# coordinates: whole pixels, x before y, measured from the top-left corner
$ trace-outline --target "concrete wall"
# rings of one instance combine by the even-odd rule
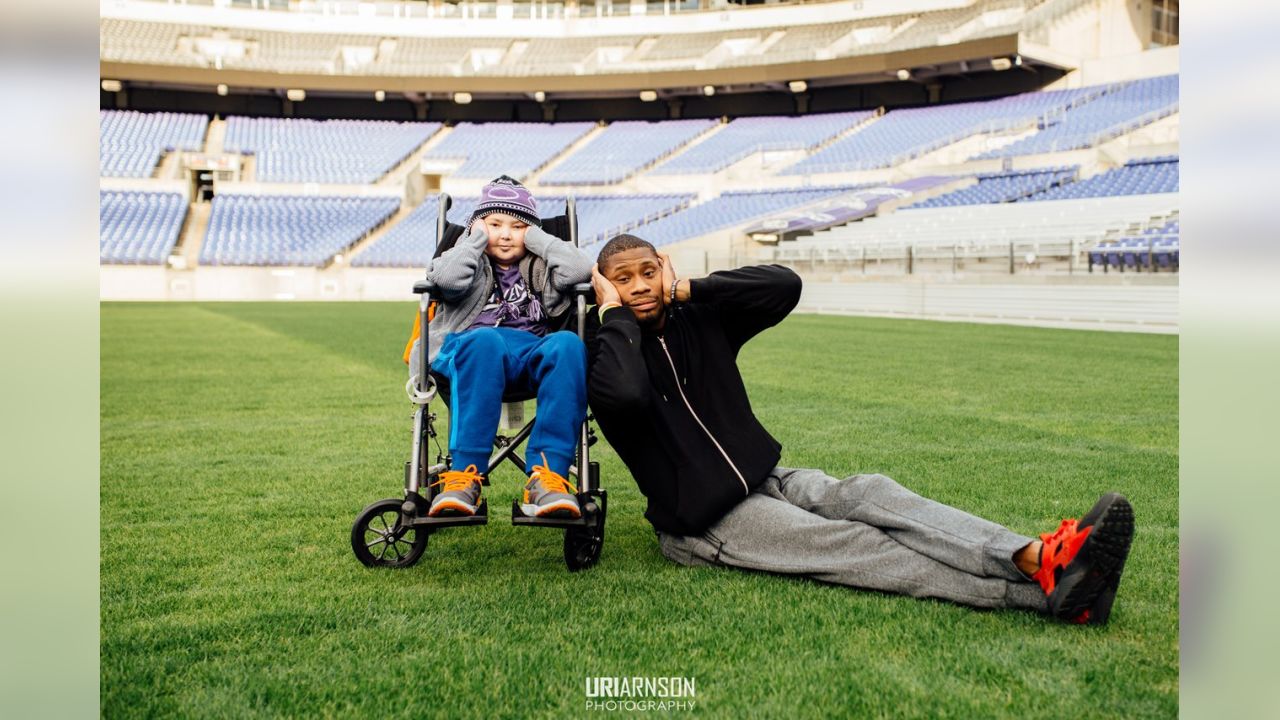
[[[913,281],[877,279],[873,281],[834,283],[807,282],[797,311],[806,312],[879,316],[1085,329],[1169,333],[1177,333],[1179,325],[1178,286],[1158,279],[1154,282],[1136,281],[1122,284],[1117,282],[1015,283],[1007,279],[989,282],[946,282],[935,279]]]
[[[1103,58],[1084,60],[1077,70],[1048,85],[1046,89],[1066,89],[1180,73],[1180,45],[1143,51],[1136,51]]]
[[[1178,279],[1176,275],[1110,275],[1100,276],[1028,277],[941,276],[877,277],[830,282],[817,277],[807,277],[798,311],[1030,325],[1053,327],[1174,333],[1178,331]],[[412,284],[423,275],[418,269],[337,268],[321,271],[314,268],[233,268],[205,267],[183,272],[160,267],[103,266],[100,275],[100,296],[103,301],[268,301],[272,300],[341,301],[413,301]],[[682,248],[672,252],[672,260],[683,276],[697,276],[715,268],[720,260],[696,249]]]
[[[311,267],[199,267],[192,270],[180,270],[151,266],[107,266],[100,268],[100,299],[106,301],[157,301],[178,300],[225,301],[304,300],[308,301],[395,300],[413,300],[412,284],[423,277],[422,269],[373,269],[342,267],[323,270]]]

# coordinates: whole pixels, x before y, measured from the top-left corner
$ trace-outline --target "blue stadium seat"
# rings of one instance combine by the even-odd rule
[[[256,179],[263,182],[310,182],[340,184],[366,184],[375,182],[409,155],[440,129],[441,123],[405,123],[363,120],[320,120],[277,118],[252,118],[233,116],[228,119],[224,148],[229,152],[254,154]]]
[[[886,167],[933,150],[977,133],[1010,130],[1025,126],[1086,100],[1099,92],[1098,87],[1068,90],[1028,93],[993,101],[966,103],[891,111],[866,127],[836,142],[785,170],[783,174],[802,175],[871,169]]]
[[[847,112],[794,117],[751,117],[734,119],[708,139],[657,167],[652,173],[659,175],[700,174],[717,172],[745,158],[753,153],[765,151],[811,150],[839,134],[869,119],[873,112]]]
[[[101,110],[99,114],[100,135],[99,140],[99,174],[103,177],[150,177],[164,153],[177,150],[196,151],[202,149],[209,120],[205,115],[178,113],[146,113],[131,111]]]
[[[174,192],[146,192],[101,190],[100,195],[100,262],[104,264],[163,264],[177,243],[188,205],[182,195]]]
[[[223,195],[215,196],[205,241],[201,250],[200,263],[206,265],[268,265],[323,266],[334,255],[361,238],[382,223],[398,210],[400,202],[397,197],[368,197]]]
[[[694,195],[666,195],[608,196],[582,196],[576,198],[580,242],[583,246],[606,239],[621,228],[639,224],[656,216],[667,214],[686,205],[693,199]],[[352,266],[371,267],[426,267],[434,253],[438,204],[430,198],[353,259]],[[466,222],[478,198],[454,198],[449,220],[460,225]],[[540,213],[543,217],[564,214],[565,197],[539,197]]]
[[[588,122],[564,123],[479,123],[461,122],[441,142],[425,153],[424,159],[463,161],[452,176],[466,178],[491,179],[505,173],[522,180],[546,164],[593,128],[596,124]]]
[[[1112,89],[1093,100],[1072,108],[1050,120],[1039,132],[1002,148],[981,154],[978,158],[1004,157],[1069,150],[1092,146],[1106,139],[1154,121],[1176,111],[1178,107],[1178,75],[1168,75],[1134,81]]]
[[[718,197],[669,216],[640,226],[630,232],[658,246],[665,245],[702,236],[721,229],[732,227],[775,212],[798,207],[853,190],[857,186],[836,186],[830,187],[761,191],[727,192]],[[599,246],[586,250],[598,252]]]
[[[983,174],[978,176],[979,182],[966,188],[932,198],[906,208],[913,209],[1010,202],[1023,198],[1073,180],[1079,168],[1070,168]]]
[[[1023,199],[1020,201],[1037,201],[1146,194],[1175,193],[1179,191],[1179,163],[1177,157],[1159,157],[1131,161],[1125,165],[1078,182],[1060,185]]]
[[[540,183],[546,185],[568,185],[575,184],[598,185],[618,183],[666,156],[717,124],[715,120],[673,120],[660,122],[626,121],[613,123],[584,147],[576,151],[539,179]]]

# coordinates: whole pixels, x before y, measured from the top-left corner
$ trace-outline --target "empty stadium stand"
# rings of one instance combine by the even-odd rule
[[[210,28],[205,26],[158,22],[147,22],[103,17],[100,21],[100,56],[102,60],[198,67],[206,66],[205,60],[190,52],[177,52],[181,38],[210,34]]]
[[[424,160],[457,161],[461,163],[452,173],[455,177],[489,179],[505,174],[522,180],[545,165],[593,128],[596,124],[588,122],[566,123],[490,123],[480,124],[465,122],[458,124],[443,140],[424,155]]]
[[[562,213],[567,195],[577,198],[580,240],[589,256],[618,232],[632,232],[661,246],[690,277],[758,261],[788,263],[806,278],[799,312],[832,312],[1176,332],[1180,259],[1177,17],[1175,9],[1071,0],[934,0],[908,4],[785,0],[751,3],[668,0],[498,3],[475,1],[111,0],[100,7],[100,296],[105,300],[405,300],[436,249],[437,191],[454,195],[450,221],[466,223],[482,183],[504,173],[526,182],[546,216]]]
[[[694,238],[737,225],[772,212],[797,207],[854,189],[853,185],[828,187],[762,191],[731,191],[688,209],[637,227],[633,232],[656,246],[661,246]],[[593,250],[598,253],[598,246]]]
[[[102,190],[100,194],[100,262],[107,264],[163,264],[176,245],[188,206],[181,194],[172,192],[139,192]]]
[[[977,133],[1008,131],[1040,122],[1079,103],[1087,101],[1108,89],[1104,87],[1086,88],[1021,94],[993,101],[968,103],[891,111],[874,122],[784,170],[783,174],[802,175],[871,169],[892,166]]]
[[[438,211],[438,204],[434,198],[429,198],[417,206],[409,215],[393,226],[381,237],[353,257],[351,263],[352,267],[403,267],[426,268],[435,252]],[[457,224],[463,224],[469,216],[478,198],[454,198],[449,220]]]
[[[321,121],[302,119],[252,118],[233,116],[228,119],[224,151],[254,154],[256,162],[256,179],[263,182],[306,182],[363,184],[375,182],[441,128],[441,123],[402,123],[364,120],[331,120]]]
[[[1179,269],[1180,259],[1180,221],[1176,218],[1152,224],[1135,234],[1127,234],[1117,240],[1100,243],[1089,252],[1090,270],[1100,268],[1104,272],[1110,272],[1113,268],[1119,271],[1175,271]]]
[[[150,177],[165,152],[177,150],[194,151],[202,148],[209,120],[205,115],[181,113],[144,113],[132,111],[101,110],[99,115],[100,127],[100,177]]]
[[[426,74],[451,72],[455,69],[461,75],[463,61],[474,48],[491,48],[505,51],[510,41],[506,40],[488,43],[474,38],[433,38],[403,37],[395,40],[394,51],[371,68],[376,72],[398,76],[418,76]]]
[[[401,201],[394,197],[347,197],[256,195],[219,195],[214,198],[211,218],[200,256],[201,265],[214,265],[323,266],[336,254],[359,240],[396,212]]]
[[[968,187],[929,199],[910,206],[905,209],[916,209],[936,207],[948,207],[977,204],[1013,202],[1073,180],[1078,172],[1077,168],[1022,171],[980,174],[977,183]]]
[[[671,194],[667,195],[586,196],[576,197],[580,238],[580,244],[587,245],[600,242],[617,233],[682,209],[693,199],[692,195]],[[409,215],[353,258],[351,264],[356,267],[426,267],[435,251],[438,204],[433,198],[421,204]],[[455,198],[448,219],[455,224],[465,224],[477,200],[473,197]],[[565,197],[549,196],[538,199],[542,217],[551,217],[565,212]]]
[[[1066,110],[1060,116],[1048,118],[1038,133],[999,149],[980,154],[978,158],[1003,157],[1069,150],[1092,146],[1178,111],[1178,78],[1175,74],[1129,82],[1102,95],[1094,100]]]
[[[1025,201],[1035,201],[1164,193],[1177,193],[1179,188],[1179,163],[1177,157],[1160,157],[1129,161],[1126,165],[1108,171],[1079,182],[1060,185],[1028,197]]]
[[[939,207],[891,213],[827,230],[775,248],[773,259],[782,262],[852,263],[870,258],[925,258],[931,256],[951,258],[1005,258],[1012,263],[1015,249],[1019,255],[1026,251],[1066,258],[1139,221],[1148,222],[1174,214],[1179,201],[1174,193],[1037,202],[1022,202]]]
[[[736,62],[743,64],[758,64],[803,61],[837,54],[837,48],[857,44],[864,48],[872,47],[891,33],[894,19],[878,18],[867,21],[828,23],[790,27],[774,42],[768,45],[766,51],[737,58]],[[902,17],[895,22],[904,22],[907,17]]]
[[[425,12],[441,17],[460,17],[455,3],[413,4],[396,11],[395,23],[419,30],[405,33],[392,25],[358,34],[342,32],[288,32],[224,17],[215,25],[182,24],[115,16],[114,8],[106,6],[100,26],[101,58],[112,61],[324,75],[345,74],[405,76],[527,76],[539,74],[572,74],[586,63],[599,73],[625,73],[754,65],[772,62],[799,62],[868,55],[964,42],[1034,30],[1053,18],[1032,12],[1039,0],[978,0],[969,7],[908,12],[853,21],[843,17],[833,21],[695,33],[685,31],[622,36],[615,30],[596,37],[537,38],[485,37],[484,22],[497,20],[496,3],[471,3],[469,20],[478,21],[467,37],[419,37],[421,28],[432,21]],[[667,12],[733,12],[737,7],[700,8],[697,2],[650,3],[650,17]],[[289,3],[291,14],[328,14],[335,4]],[[528,3],[506,7],[515,19],[532,19],[538,12]],[[605,47],[628,50],[611,62],[591,62]],[[390,12],[392,3],[368,3],[360,7],[361,15]],[[599,3],[611,16],[630,15],[630,6],[623,3]],[[339,12],[356,13],[356,3],[339,3]],[[588,8],[581,16],[587,20],[593,12]]]
[[[662,122],[623,121],[614,123],[539,179],[540,183],[546,185],[586,185],[618,183],[666,156],[717,124],[715,120],[675,120]]]
[[[705,141],[657,167],[652,173],[659,175],[695,174],[716,172],[756,152],[794,150],[810,150],[869,119],[875,114],[869,111],[823,114],[795,117],[752,117],[735,119]]]
[[[648,194],[623,196],[581,196],[576,198],[579,221],[580,244],[584,246],[603,241],[620,232],[626,231],[682,210],[690,205],[695,196],[690,194]],[[544,216],[558,214],[564,211],[564,198],[554,198],[545,205]]]

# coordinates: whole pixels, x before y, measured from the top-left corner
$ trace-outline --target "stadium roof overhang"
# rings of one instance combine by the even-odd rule
[[[467,92],[477,99],[527,96],[536,90],[566,98],[600,98],[630,96],[641,90],[656,90],[663,96],[698,94],[705,85],[717,86],[720,92],[755,92],[785,88],[789,81],[805,80],[811,88],[878,83],[897,78],[898,70],[907,69],[913,82],[928,82],[930,78],[991,71],[993,59],[1014,57],[1020,54],[1019,36],[1011,34],[947,45],[808,62],[661,71],[602,73],[586,75],[490,76],[419,76],[298,74],[101,61],[101,77],[160,87],[212,87],[222,84],[245,90],[277,91],[282,88],[301,88],[316,95],[382,91],[426,98],[447,97],[456,92]],[[1038,65],[1062,68],[1060,64],[1021,53],[1026,68]]]

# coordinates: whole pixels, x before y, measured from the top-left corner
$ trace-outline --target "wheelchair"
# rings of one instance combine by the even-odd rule
[[[475,515],[431,517],[426,514],[434,497],[441,491],[437,481],[440,473],[451,468],[452,458],[440,449],[434,424],[438,417],[429,406],[438,394],[448,407],[448,378],[432,373],[428,359],[429,322],[439,298],[429,279],[414,284],[414,293],[419,296],[418,367],[405,388],[415,406],[411,458],[406,462],[403,497],[380,500],[367,506],[357,515],[351,531],[351,547],[358,560],[368,567],[406,568],[416,564],[424,554],[431,534],[447,528],[488,524],[488,497],[483,497]],[[598,463],[590,460],[589,449],[597,440],[589,414],[580,430],[570,478],[574,478],[581,515],[577,518],[541,518],[524,515],[518,500],[512,500],[512,524],[519,526],[563,529],[563,556],[569,572],[590,568],[598,561],[603,545],[608,494],[600,487]],[[483,482],[487,488],[491,473],[504,462],[510,462],[527,475],[526,462],[517,451],[534,430],[532,417],[514,436],[497,435]],[[586,305],[594,294],[590,282],[574,286],[572,308],[552,324],[557,331],[574,322],[579,339],[585,339]],[[453,200],[447,193],[440,193],[435,258],[454,245],[467,229],[446,219]],[[542,219],[542,227],[550,234],[579,246],[575,199],[567,198],[565,215]],[[520,403],[537,397],[534,393],[512,393],[509,388],[503,397],[503,404]],[[428,461],[428,443],[436,440],[437,452],[434,464]]]

